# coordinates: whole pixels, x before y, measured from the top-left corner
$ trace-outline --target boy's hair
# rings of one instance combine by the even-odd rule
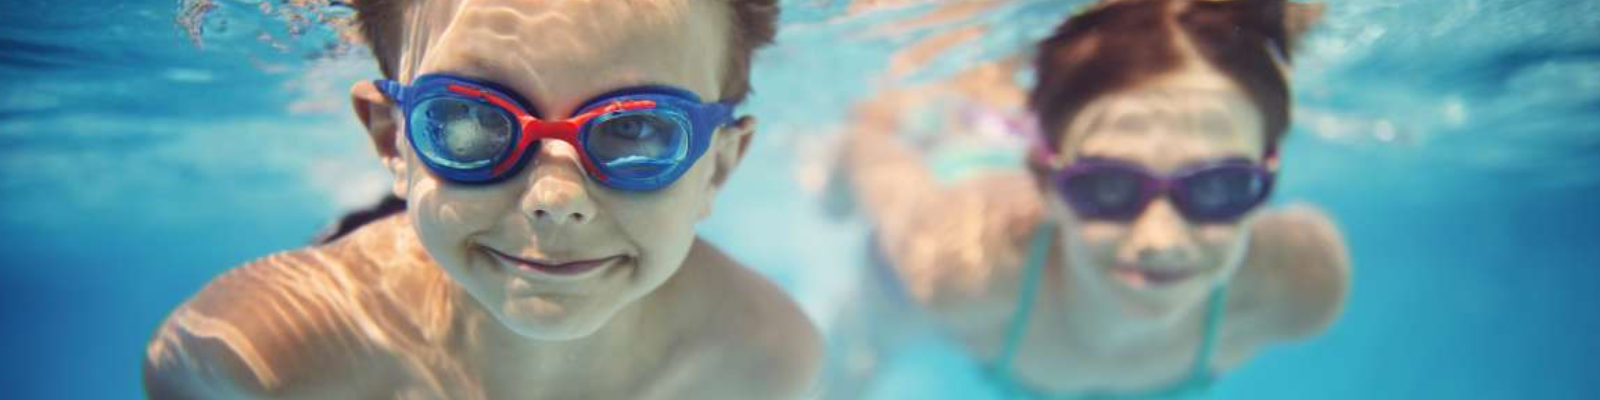
[[[750,92],[749,73],[752,56],[755,50],[772,42],[775,36],[779,9],[776,0],[727,0],[731,11],[729,53],[721,86],[720,100],[739,104]],[[399,39],[402,34],[401,18],[410,2],[423,0],[356,0],[352,5],[356,11],[356,22],[379,64],[380,70],[386,78],[395,79],[399,73],[395,64],[399,59]],[[367,223],[404,211],[406,207],[405,200],[391,194],[386,196],[373,206],[349,213],[312,239],[313,244],[327,244],[347,235]]]
[[[752,56],[757,49],[771,43],[775,36],[779,8],[775,0],[723,0],[728,4],[731,16],[727,60],[719,100],[740,104],[750,92],[749,75]],[[374,54],[385,77],[395,80],[398,72],[395,64],[399,59],[399,40],[402,34],[401,18],[410,4],[419,0],[355,0],[353,6],[356,11],[356,21],[364,38]]]
[[[1177,70],[1185,62],[1176,41],[1186,38],[1204,61],[1238,85],[1263,116],[1267,151],[1274,151],[1287,130],[1290,116],[1288,82],[1278,63],[1288,64],[1295,37],[1303,32],[1310,19],[1320,16],[1320,8],[1311,6],[1304,10],[1291,10],[1287,0],[1192,1],[1188,0],[1104,0],[1086,12],[1070,17],[1040,44],[1035,64],[1037,81],[1029,96],[1030,107],[1035,111],[1047,144],[1053,149],[1060,147],[1062,129],[1082,108],[1095,98],[1148,81],[1156,76]],[[1288,11],[1307,11],[1305,25],[1284,17]]]

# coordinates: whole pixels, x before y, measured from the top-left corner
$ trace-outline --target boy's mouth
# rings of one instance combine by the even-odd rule
[[[624,255],[619,255],[594,259],[559,260],[528,259],[508,255],[486,247],[486,251],[515,271],[543,277],[578,278],[586,276],[591,272],[596,272],[625,259]]]

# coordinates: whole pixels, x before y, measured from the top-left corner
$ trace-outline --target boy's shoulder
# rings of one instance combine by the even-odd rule
[[[381,220],[335,243],[274,254],[232,269],[216,278],[172,312],[148,344],[145,365],[146,387],[152,397],[278,396],[351,394],[387,373],[386,348],[396,342],[424,335],[414,315],[416,300],[400,301],[392,293],[408,293],[426,298],[424,268],[406,267],[412,257],[407,250],[395,247],[405,221]]]
[[[711,353],[716,354],[722,369],[720,383],[745,382],[744,388],[726,387],[729,395],[758,393],[771,398],[793,397],[814,388],[821,362],[822,343],[819,331],[795,301],[778,285],[740,263],[705,241],[698,239],[681,273],[686,273],[679,289],[695,293],[678,315],[699,315],[683,326],[686,337],[695,338]],[[745,376],[729,380],[728,373]]]

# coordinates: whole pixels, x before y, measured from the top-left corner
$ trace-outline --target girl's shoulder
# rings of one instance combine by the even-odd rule
[[[1350,283],[1350,259],[1342,234],[1331,218],[1321,211],[1309,205],[1297,204],[1265,211],[1251,226],[1249,248],[1234,291],[1237,297],[1234,302],[1242,311],[1254,313],[1270,332],[1264,336],[1269,340],[1291,340],[1315,335],[1327,329],[1343,310]]]

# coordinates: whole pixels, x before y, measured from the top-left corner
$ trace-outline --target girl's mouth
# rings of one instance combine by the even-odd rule
[[[1134,289],[1151,289],[1164,287],[1181,282],[1198,275],[1198,270],[1160,270],[1136,267],[1115,267],[1110,271],[1114,279]]]

